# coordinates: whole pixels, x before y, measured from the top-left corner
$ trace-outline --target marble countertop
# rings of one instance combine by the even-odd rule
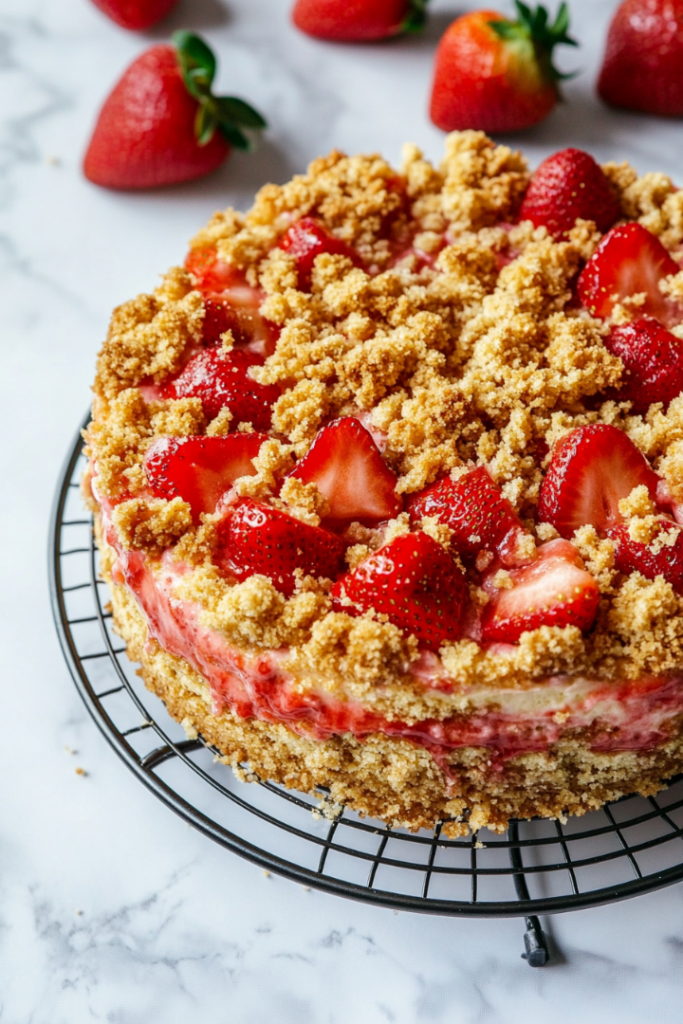
[[[349,151],[378,150],[398,162],[402,142],[412,139],[438,160],[443,138],[425,116],[434,43],[454,15],[476,4],[435,0],[426,35],[372,47],[323,45],[298,34],[288,23],[288,0],[183,0],[165,24],[141,36],[118,29],[85,0],[3,0],[0,9],[0,280],[2,359],[0,378],[2,517],[0,623],[3,729],[0,816],[0,1021],[4,1024],[76,1024],[93,1021],[139,1024],[176,1024],[202,1018],[233,1024],[345,1024],[349,1021],[451,1024],[513,1024],[535,1018],[553,1024],[679,1021],[683,985],[683,889],[680,885],[617,905],[555,917],[548,923],[557,951],[551,967],[532,971],[521,959],[522,921],[433,918],[375,908],[317,892],[271,875],[227,852],[185,825],[137,782],[110,750],[90,719],[67,673],[52,626],[46,580],[46,538],[50,501],[62,458],[88,403],[94,361],[112,306],[155,284],[159,272],[182,257],[187,240],[215,209],[230,204],[244,208],[261,183],[286,180],[315,156],[335,146]],[[178,26],[202,31],[220,54],[220,87],[250,99],[273,126],[254,156],[235,155],[219,172],[201,182],[149,194],[112,194],[86,183],[79,164],[96,110],[125,65],[149,42],[166,38]],[[571,143],[589,149],[600,159],[630,159],[640,170],[661,169],[681,179],[682,125],[603,109],[592,93],[612,0],[573,0],[574,29],[583,47],[561,59],[581,72],[566,88],[567,101],[541,126],[515,139],[533,162]]]

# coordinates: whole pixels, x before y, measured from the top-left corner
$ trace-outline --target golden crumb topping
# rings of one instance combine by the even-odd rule
[[[540,489],[552,444],[574,427],[603,422],[622,428],[660,474],[674,499],[683,503],[683,396],[636,416],[618,396],[624,365],[603,343],[610,324],[594,318],[575,301],[576,278],[602,238],[593,223],[581,221],[560,241],[517,216],[530,175],[523,157],[476,131],[450,134],[442,163],[435,168],[414,145],[406,146],[400,172],[377,155],[348,157],[335,151],[283,186],[264,185],[248,213],[218,212],[191,242],[191,257],[209,254],[241,276],[226,302],[242,302],[245,290],[257,298],[257,314],[278,336],[249,374],[256,385],[278,385],[270,437],[252,460],[253,471],[231,482],[233,497],[264,500],[308,527],[324,527],[331,505],[316,485],[287,476],[325,424],[337,416],[356,416],[381,439],[383,460],[397,478],[396,493],[408,497],[443,476],[483,463],[529,531],[516,538],[518,559],[533,558],[536,544],[558,537],[552,525],[534,522]],[[683,667],[683,600],[666,581],[616,571],[613,542],[584,525],[572,540],[601,590],[597,624],[591,632],[547,626],[525,633],[516,647],[492,652],[469,637],[444,645],[439,653],[444,692],[427,693],[414,679],[418,643],[380,616],[332,611],[329,581],[298,573],[294,595],[285,598],[263,574],[236,583],[212,562],[220,514],[194,516],[188,502],[151,496],[144,459],[156,438],[222,438],[254,428],[226,407],[208,416],[199,397],[171,397],[158,389],[202,347],[208,297],[228,285],[204,285],[194,270],[172,269],[155,292],[117,307],[98,360],[93,421],[86,434],[97,496],[112,507],[112,520],[121,548],[143,550],[152,564],[170,546],[188,570],[176,582],[175,597],[197,603],[203,623],[241,648],[286,650],[286,665],[301,684],[370,699],[388,718],[451,714],[458,690],[476,685],[526,686],[555,673],[631,678]],[[683,244],[683,196],[663,174],[638,175],[626,164],[604,166],[626,216],[653,231],[670,251]],[[421,529],[448,550],[453,532],[432,516],[412,525],[405,511],[380,528],[355,522],[345,528],[345,566],[355,570],[370,553],[411,529]],[[339,245],[316,257],[304,282],[294,253],[279,245],[286,231],[301,218],[313,218]],[[674,536],[659,532],[656,507],[642,485],[618,504],[633,540],[663,548]],[[615,307],[615,323],[637,317],[642,300],[637,295]],[[240,318],[219,335],[225,352],[239,348]],[[683,295],[683,271],[661,283],[662,292],[677,299]],[[514,585],[511,574],[500,568],[491,587],[502,594]],[[483,608],[490,597],[471,582],[472,603]]]

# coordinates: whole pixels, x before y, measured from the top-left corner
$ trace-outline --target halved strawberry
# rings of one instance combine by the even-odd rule
[[[253,462],[267,436],[254,433],[236,433],[222,437],[208,437],[200,436],[160,438],[151,445],[145,456],[145,470],[151,489],[155,496],[169,500],[179,496],[191,505],[194,521],[199,521],[200,513],[213,513],[219,500],[238,477],[255,474]]]
[[[641,452],[622,430],[608,424],[594,424],[576,428],[560,439],[553,448],[549,467],[541,487],[538,509],[538,521],[551,523],[563,537],[569,538],[583,525],[592,524],[601,536],[610,528],[624,521],[618,509],[619,501],[628,496],[635,487],[645,485],[654,501],[659,480]]]
[[[391,622],[408,634],[412,634],[433,650],[438,650],[442,643],[458,638],[468,599],[468,592],[464,576],[442,546],[422,531],[398,536],[390,543],[368,557],[358,566],[335,583],[332,591],[334,609],[353,615],[372,609],[377,613],[385,614]],[[349,599],[353,604],[344,603],[344,598]]]
[[[525,532],[514,509],[491,478],[485,467],[481,466],[453,480],[450,476],[443,477],[409,500],[408,510],[413,523],[419,523],[423,517],[435,516],[453,531],[452,546],[466,561],[473,562],[481,550],[496,553],[505,565],[517,564],[516,540]]]
[[[295,569],[302,569],[304,574],[316,577],[335,578],[340,571],[344,552],[344,543],[338,536],[324,529],[307,524],[281,511],[247,497],[236,502],[218,527],[218,545],[213,559],[222,569],[241,581],[257,573],[266,576],[280,592],[287,596],[293,593],[295,585]]]
[[[219,349],[213,348],[201,352],[191,358],[182,371],[174,378],[165,382],[163,395],[170,398],[200,397],[207,418],[213,418],[226,406],[231,410],[235,427],[241,422],[250,422],[255,430],[266,431],[271,427],[272,406],[281,393],[277,385],[260,385],[250,377],[247,372],[251,366],[262,365],[264,359],[252,352],[236,349],[226,353]]]
[[[648,545],[632,539],[626,524],[618,525],[608,532],[615,545],[615,566],[621,572],[627,574],[637,570],[647,579],[653,580],[658,576],[663,576],[678,593],[683,593],[683,531],[680,526],[661,516],[655,535]]]
[[[324,253],[335,255],[345,255],[359,267],[362,263],[357,253],[343,241],[330,234],[322,224],[310,217],[303,217],[290,226],[278,243],[280,248],[290,253],[296,260],[298,275],[298,286],[300,290],[310,291],[312,270],[316,257]]]
[[[645,413],[651,403],[662,403],[666,409],[671,401],[683,392],[683,343],[656,320],[649,318],[644,318],[633,322],[613,327],[604,341],[606,348],[621,359],[625,368],[621,386],[609,394],[617,400],[627,400],[632,402],[632,413]]]
[[[185,259],[185,267],[194,279],[196,288],[205,294],[221,293],[226,289],[236,285],[247,285],[246,279],[243,272],[231,264],[219,259],[216,248],[212,246],[190,250]]]
[[[185,266],[192,276],[196,287],[207,298],[207,311],[205,315],[204,338],[206,343],[215,343],[226,329],[231,329],[237,344],[246,346],[266,356],[272,353],[279,335],[279,328],[260,314],[260,307],[266,297],[263,291],[249,284],[243,271],[220,259],[214,246],[190,251],[186,257]],[[222,328],[219,332],[210,323],[214,314],[219,317]],[[208,302],[215,304],[209,313]]]
[[[675,304],[667,300],[659,288],[659,282],[666,277],[677,273],[681,269],[656,236],[638,223],[633,222],[613,228],[606,234],[579,276],[578,291],[580,302],[595,316],[605,318],[610,316],[616,304],[626,298],[644,293],[646,297],[645,304],[637,308],[642,315],[651,316],[665,323],[672,323],[680,315]]]
[[[535,227],[545,226],[552,236],[560,237],[570,230],[578,219],[594,221],[601,232],[607,231],[622,215],[620,205],[614,190],[601,168],[589,153],[573,148],[569,148],[554,154],[542,162],[532,176],[520,209],[520,220],[531,220]]]
[[[546,626],[564,627],[572,625],[586,631],[595,619],[599,602],[599,589],[594,577],[587,572],[577,551],[572,544],[564,540],[553,540],[539,547],[537,559],[529,565],[509,571],[513,586],[509,589],[496,589],[492,583],[494,572],[483,584],[491,599],[483,611],[481,624],[483,641],[517,643],[523,632]]]
[[[396,494],[397,478],[385,463],[370,433],[356,417],[343,417],[329,423],[319,431],[310,449],[289,475],[307,483],[314,483],[330,504],[329,520],[340,524],[357,520],[367,525],[392,518],[400,513],[403,504],[401,496]]]

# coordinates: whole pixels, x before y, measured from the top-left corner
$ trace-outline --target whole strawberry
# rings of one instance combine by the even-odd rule
[[[627,0],[618,7],[610,26],[605,55],[598,83],[598,93],[608,103],[615,106],[667,116],[683,116],[683,0]]]
[[[522,129],[538,123],[550,113],[559,98],[558,82],[565,77],[553,65],[553,50],[558,45],[578,45],[568,34],[569,18],[566,4],[562,3],[554,22],[549,25],[548,12],[540,5],[532,11],[526,4],[516,0],[517,20],[512,21],[491,10],[475,11],[461,17],[452,23],[442,38],[437,51],[429,115],[436,126],[446,131],[476,129],[491,132],[502,132]]]
[[[154,25],[168,14],[176,5],[179,0],[93,0],[94,5],[121,27],[132,30],[140,30],[148,28]]]
[[[241,128],[262,129],[266,122],[250,105],[234,97],[215,97],[210,90],[216,71],[216,59],[209,47],[198,37],[186,32],[176,32],[173,37],[175,45],[156,45],[146,51],[131,64],[105,102],[98,119],[84,159],[84,174],[95,184],[116,189],[141,189],[173,184],[203,176],[216,168],[226,159],[232,147],[248,150],[250,143]]]
[[[292,13],[292,21],[302,31],[314,37],[335,41],[373,41],[421,29],[425,21],[425,7],[428,0],[297,0]]]
[[[520,220],[530,220],[536,227],[545,226],[550,234],[558,238],[570,230],[578,219],[594,221],[600,232],[606,232],[622,215],[619,201],[607,177],[591,155],[578,149],[569,148],[552,155],[542,162],[532,176],[520,210]]]

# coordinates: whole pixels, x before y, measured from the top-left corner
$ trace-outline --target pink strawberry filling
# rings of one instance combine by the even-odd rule
[[[557,741],[579,729],[592,729],[590,744],[594,751],[647,750],[667,740],[669,722],[683,712],[683,676],[653,677],[615,683],[580,677],[557,676],[540,680],[532,690],[504,690],[477,686],[467,693],[471,711],[440,719],[430,718],[410,724],[388,719],[355,700],[342,700],[317,690],[298,692],[283,664],[288,652],[284,649],[249,655],[229,644],[221,634],[200,624],[198,605],[172,596],[174,584],[186,570],[167,553],[159,570],[153,570],[141,553],[121,548],[104,502],[105,535],[118,556],[113,573],[116,582],[127,584],[146,620],[150,637],[170,653],[184,658],[203,676],[209,687],[215,715],[228,709],[242,717],[283,723],[302,735],[321,740],[348,732],[360,739],[377,732],[425,746],[440,764],[449,752],[463,746],[489,747],[494,765],[521,753],[546,750]],[[414,680],[429,689],[448,692],[441,663],[435,655],[425,654],[412,669]]]

